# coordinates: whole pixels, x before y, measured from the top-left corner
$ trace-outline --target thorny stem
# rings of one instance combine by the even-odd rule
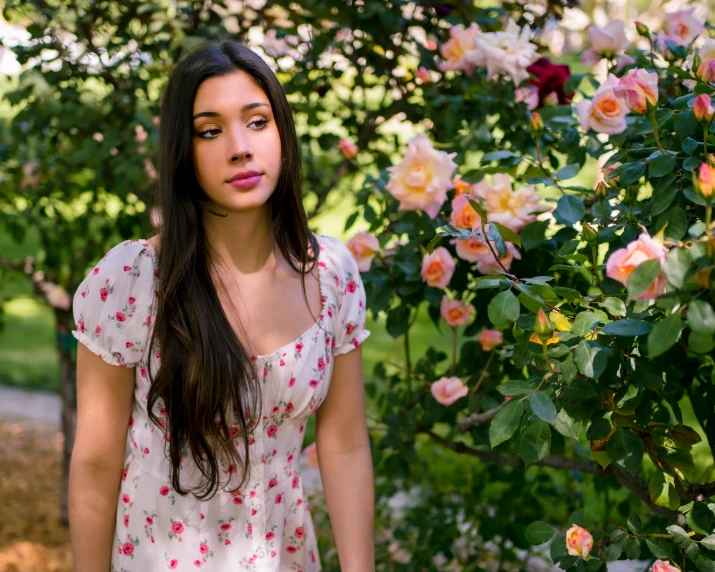
[[[648,117],[653,127],[653,131],[655,139],[656,144],[658,148],[662,153],[666,155],[670,154],[661,144],[658,132],[658,127],[654,111],[648,113]]]

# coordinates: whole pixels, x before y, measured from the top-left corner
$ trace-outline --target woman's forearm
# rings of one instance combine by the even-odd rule
[[[323,487],[339,556],[341,569],[345,572],[373,572],[375,568],[374,547],[374,507],[375,497],[373,467],[370,449],[368,445],[345,452],[320,451],[318,456]]]
[[[110,568],[112,543],[115,531],[115,524],[117,501],[119,493],[121,472],[90,465],[79,461],[72,461],[70,467],[69,494],[69,508],[70,532],[75,572],[108,572]]]

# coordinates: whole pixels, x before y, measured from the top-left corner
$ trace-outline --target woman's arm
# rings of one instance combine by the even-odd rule
[[[374,550],[374,483],[373,468],[367,429],[362,367],[362,351],[359,347],[336,357],[328,395],[317,411],[316,418],[316,443],[323,486],[339,555],[341,569],[345,572],[371,572],[375,571]]]
[[[135,368],[125,368],[107,364],[79,343],[77,357],[77,400],[78,408],[76,436],[70,463],[69,496],[69,516],[74,568],[76,572],[108,572],[110,568],[111,550],[115,528],[116,509],[125,457],[126,439],[133,398]]]

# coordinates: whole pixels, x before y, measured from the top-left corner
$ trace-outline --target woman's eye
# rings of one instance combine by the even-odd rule
[[[201,131],[197,133],[198,136],[202,138],[207,139],[215,137],[220,131],[219,129],[206,129],[208,130]],[[211,137],[207,137],[207,135],[211,135]]]
[[[257,130],[261,130],[265,128],[267,126],[268,122],[265,118],[260,118],[250,123],[249,125],[254,125],[261,124],[257,126]]]

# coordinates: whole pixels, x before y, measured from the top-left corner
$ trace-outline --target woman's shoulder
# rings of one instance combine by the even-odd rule
[[[150,275],[153,278],[156,265],[156,256],[154,248],[150,240],[138,239],[128,239],[114,246],[98,261],[93,270],[95,274],[102,270],[123,273],[128,273],[133,277],[138,277],[148,270],[151,270]]]
[[[325,261],[328,268],[338,271],[344,272],[346,268],[350,266],[353,257],[346,245],[339,238],[324,234],[315,234],[320,247],[320,254],[319,258]]]

